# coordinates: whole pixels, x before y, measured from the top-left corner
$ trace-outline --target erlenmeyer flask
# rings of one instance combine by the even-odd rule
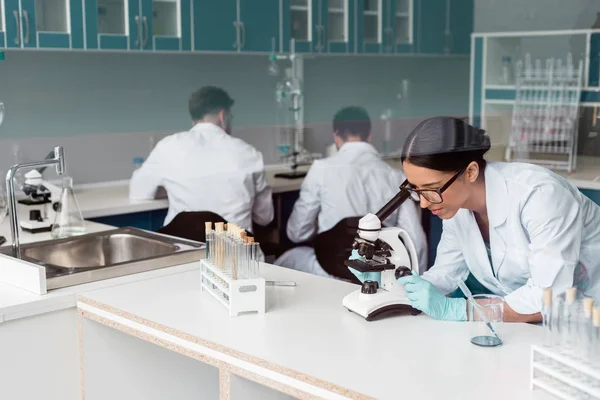
[[[68,237],[85,234],[86,230],[81,211],[73,190],[73,182],[71,177],[63,177],[63,188],[56,212],[54,223],[52,226],[52,235],[55,239]]]

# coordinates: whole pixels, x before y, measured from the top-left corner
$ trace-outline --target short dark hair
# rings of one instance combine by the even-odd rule
[[[206,115],[215,114],[223,110],[229,111],[234,104],[234,100],[230,97],[226,91],[218,87],[212,86],[204,86],[191,95],[189,101],[189,109],[190,115],[193,121],[198,121],[203,119]]]
[[[367,111],[362,107],[354,106],[350,106],[341,109],[335,114],[333,122],[333,130],[338,136],[345,140],[350,136],[360,136],[362,141],[367,141],[371,132],[371,121]]]
[[[481,169],[485,168],[486,162],[483,156],[491,148],[489,136],[486,135],[484,130],[471,125],[460,119],[449,117],[435,117],[424,120],[410,133],[405,142],[401,157],[402,162],[407,161],[413,165],[444,172],[457,172],[466,167],[473,161],[477,162]]]

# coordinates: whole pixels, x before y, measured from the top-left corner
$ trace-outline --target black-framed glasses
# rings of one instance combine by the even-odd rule
[[[441,188],[437,189],[417,189],[413,188],[407,180],[402,184],[401,188],[406,189],[410,193],[411,197],[414,201],[420,201],[421,196],[425,199],[432,204],[439,204],[443,202],[442,194],[467,168],[463,168],[447,181]]]

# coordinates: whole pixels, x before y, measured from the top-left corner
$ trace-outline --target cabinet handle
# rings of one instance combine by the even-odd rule
[[[237,49],[239,48],[240,40],[240,29],[238,21],[233,21],[233,24],[236,31],[236,40],[233,45],[233,47]]]
[[[145,48],[147,44],[149,36],[149,33],[148,20],[146,16],[143,17],[143,22],[145,31],[143,41],[143,45],[141,45]]]
[[[16,10],[13,10],[13,14],[15,18],[16,28],[16,35],[14,41],[16,45],[20,45],[21,30],[19,14],[18,13]]]
[[[323,43],[323,25],[317,25],[317,45],[316,47],[319,52],[323,51],[324,48]]]
[[[29,16],[27,10],[23,10],[23,16],[25,23],[25,28],[24,44],[28,44],[29,43],[30,33],[30,29]]]
[[[240,48],[243,49],[245,48],[246,42],[246,31],[244,22],[241,22],[240,20],[239,25],[241,29],[241,43]]]
[[[137,37],[135,43],[135,47],[139,47],[141,42],[140,39],[142,35],[141,28],[140,20],[139,16],[136,15],[135,18],[135,22],[137,26]]]

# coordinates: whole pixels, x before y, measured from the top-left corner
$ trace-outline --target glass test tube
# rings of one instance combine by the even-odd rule
[[[551,325],[552,333],[552,342],[553,347],[561,348],[562,342],[563,324],[562,322],[564,319],[563,315],[564,313],[563,309],[565,304],[563,296],[557,296],[553,298],[552,309]]]
[[[591,361],[591,356],[593,348],[592,337],[592,333],[593,323],[592,319],[594,300],[591,298],[585,298],[583,301],[583,317],[580,323],[579,332],[579,353],[581,359],[585,361]]]
[[[252,246],[252,273],[253,277],[258,277],[259,275],[259,257],[260,247],[259,243],[253,241]]]
[[[216,236],[216,245],[215,266],[221,270],[223,262],[224,254],[224,238],[223,231],[224,227],[222,222],[217,222],[219,223],[215,223]]]
[[[552,288],[548,288],[544,289],[543,296],[543,307],[542,311],[544,332],[544,346],[552,347],[554,338],[553,334],[552,317]]]
[[[210,262],[212,262],[211,254],[213,238],[212,231],[212,222],[205,222],[205,229],[206,251],[206,259]]]
[[[600,366],[600,306],[598,306],[593,309],[593,313],[592,317],[593,321],[592,336],[592,343],[593,353],[591,357],[591,361],[595,362],[596,366]]]
[[[577,304],[576,299],[577,291],[575,287],[567,288],[565,294],[565,299],[563,328],[563,352],[570,353],[575,349],[577,318]]]

